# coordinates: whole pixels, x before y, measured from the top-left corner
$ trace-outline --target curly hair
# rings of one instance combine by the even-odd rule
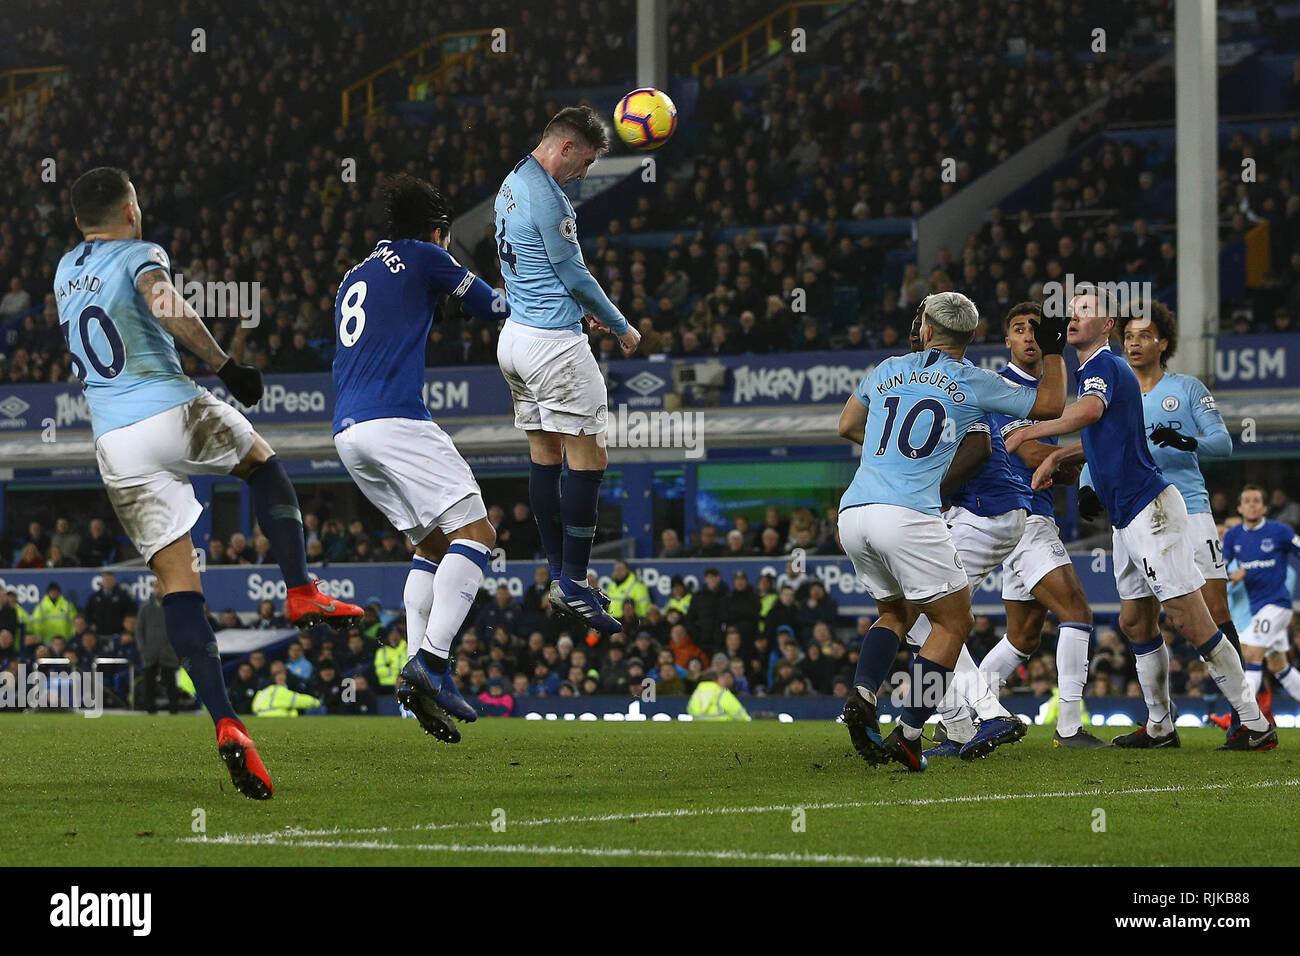
[[[1154,299],[1147,303],[1146,311],[1152,323],[1156,335],[1167,342],[1167,346],[1160,358],[1161,368],[1167,367],[1168,361],[1175,355],[1178,343],[1178,332],[1176,314],[1164,304]],[[1117,332],[1122,341],[1128,324],[1141,316],[1131,315],[1121,319]]]

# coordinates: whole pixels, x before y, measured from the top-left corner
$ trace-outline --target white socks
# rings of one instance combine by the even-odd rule
[[[1134,645],[1136,667],[1139,681],[1148,710],[1147,731],[1151,736],[1166,736],[1173,731],[1169,685],[1169,659],[1167,649],[1162,638],[1158,637],[1149,643],[1157,645],[1144,653],[1137,653],[1137,648],[1143,645]],[[1229,643],[1229,650],[1236,654]]]
[[[1300,701],[1300,672],[1297,672],[1295,668],[1289,666],[1281,672],[1275,675],[1289,695],[1294,700]]]
[[[1255,692],[1251,690],[1237,651],[1220,631],[1217,641],[1212,637],[1213,647],[1206,655],[1204,645],[1198,650],[1206,661],[1213,679],[1240,717],[1243,725],[1254,731],[1268,730],[1269,724],[1261,713],[1255,698]]]
[[[421,647],[442,658],[449,658],[452,644],[476,597],[490,554],[489,548],[479,542],[458,538],[453,541],[437,568],[434,578],[432,607]]]
[[[1056,658],[1059,690],[1059,712],[1056,731],[1063,737],[1073,736],[1082,726],[1081,702],[1087,678],[1089,643],[1092,627],[1081,623],[1063,622],[1059,629]]]
[[[1263,663],[1247,663],[1245,666],[1245,676],[1248,683],[1249,690],[1252,697],[1257,697],[1261,689],[1263,680]]]
[[[403,598],[406,615],[407,635],[407,660],[413,657],[420,648],[427,626],[434,599],[434,586],[438,563],[417,554],[413,559],[405,584]]]
[[[1012,673],[1022,664],[1029,660],[1029,656],[1019,650],[1004,636],[1001,641],[986,655],[980,666],[980,670],[988,684],[996,690],[1000,690]]]
[[[971,717],[972,710],[982,720],[1011,715],[1002,705],[976,665],[967,647],[963,645],[953,672],[953,676],[949,690],[939,710],[939,714],[949,738],[959,743],[969,742],[975,731]]]

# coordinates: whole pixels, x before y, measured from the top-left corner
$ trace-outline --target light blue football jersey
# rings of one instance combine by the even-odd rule
[[[940,486],[958,446],[972,425],[993,411],[1024,419],[1034,406],[1038,390],[1019,386],[994,372],[959,362],[939,349],[888,358],[865,377],[853,394],[869,409],[861,462],[853,481],[841,499],[840,509],[883,502],[938,516],[941,511]]]
[[[199,397],[201,389],[183,372],[175,341],[150,311],[150,305],[136,290],[137,277],[154,268],[170,274],[170,261],[161,247],[148,241],[122,239],[104,240],[83,241],[59,260],[54,287],[61,329],[72,358],[72,370],[84,387],[96,440],[106,432],[132,424]]]
[[[1166,372],[1151,391],[1142,395],[1143,410],[1150,451],[1160,472],[1176,486],[1186,503],[1189,514],[1210,513],[1209,497],[1199,463],[1199,456],[1226,457],[1232,452],[1232,440],[1213,397],[1204,384],[1194,377]],[[1168,447],[1160,447],[1150,442],[1150,434],[1159,427],[1168,427],[1198,440],[1198,448],[1190,452]]]
[[[581,321],[585,312],[556,273],[555,265],[582,255],[577,237],[576,214],[571,203],[558,184],[531,154],[520,161],[506,177],[495,199],[494,210],[497,249],[507,296],[512,306],[512,320],[528,326],[543,329],[582,331]]]

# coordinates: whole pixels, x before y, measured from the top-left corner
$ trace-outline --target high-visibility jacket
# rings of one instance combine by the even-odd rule
[[[688,702],[687,712],[698,720],[751,721],[750,716],[732,691],[722,688],[718,683],[711,681],[700,681]]]
[[[765,630],[766,619],[768,614],[771,610],[778,600],[778,595],[774,593],[769,593],[761,597],[759,614],[760,620],[760,630]]]
[[[621,583],[611,580],[605,591],[611,600],[610,615],[621,620],[624,602],[632,600],[636,617],[643,617],[647,614],[652,603],[649,588],[637,578],[635,574],[629,574]]]
[[[667,603],[666,610],[677,609],[684,617],[690,609],[693,596],[689,591],[680,598],[671,598]]]
[[[1055,725],[1059,717],[1060,701],[1060,695],[1059,688],[1053,687],[1049,701],[1042,705],[1041,712],[1046,725]],[[1086,728],[1091,724],[1091,718],[1085,706],[1081,701],[1080,709],[1082,725]]]
[[[407,661],[407,641],[402,641],[395,646],[385,644],[379,647],[373,660],[373,665],[377,682],[381,685],[387,687],[394,686],[401,672]]]
[[[47,594],[35,608],[30,621],[30,629],[44,644],[57,636],[69,641],[73,636],[73,620],[77,613],[75,606],[61,593],[57,601],[53,601]]]
[[[197,697],[197,691],[192,681],[184,667],[177,668],[176,679],[177,688],[182,692],[192,697]]]
[[[284,686],[272,684],[259,691],[253,698],[252,707],[254,715],[261,717],[297,717],[299,711],[321,706],[322,702],[318,699],[309,695],[297,693]]]

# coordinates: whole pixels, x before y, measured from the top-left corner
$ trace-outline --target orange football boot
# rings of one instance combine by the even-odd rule
[[[364,613],[362,607],[334,598],[328,597],[319,590],[317,580],[313,580],[306,585],[288,589],[285,604],[285,616],[293,626],[304,628],[323,622],[337,629],[349,627],[360,622]]]
[[[217,725],[219,752],[229,771],[235,788],[242,794],[252,799],[264,800],[273,797],[273,787],[270,777],[246,728],[242,723],[231,718],[223,718]]]

